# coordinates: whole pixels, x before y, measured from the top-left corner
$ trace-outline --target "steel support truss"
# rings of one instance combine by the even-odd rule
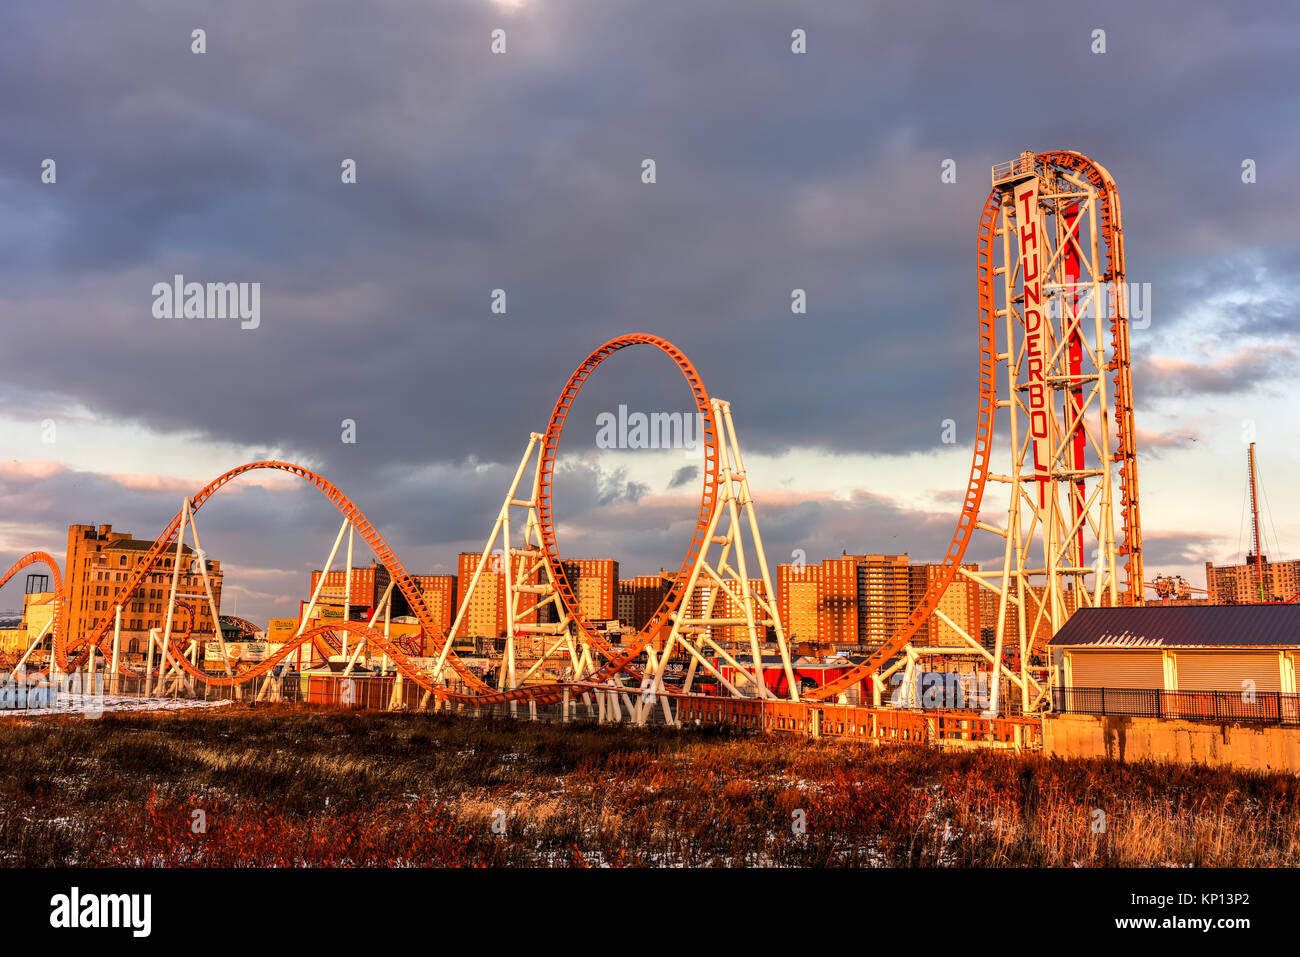
[[[497,689],[511,692],[533,683],[586,682],[580,699],[589,710],[595,707],[602,721],[625,717],[642,724],[656,703],[663,708],[666,722],[674,721],[664,683],[670,662],[684,655],[689,660],[681,690],[688,692],[702,670],[734,697],[777,698],[764,680],[763,651],[771,627],[790,700],[798,700],[798,688],[729,403],[711,398],[711,418],[719,443],[719,492],[708,518],[703,545],[689,567],[680,601],[669,615],[663,638],[646,643],[644,669],[633,663],[593,684],[590,676],[609,655],[578,626],[580,618],[566,603],[546,555],[538,509],[542,475],[542,434],[532,433],[442,646],[432,674],[438,679],[457,636],[465,632],[476,601],[492,608],[497,600],[504,601],[505,638],[501,656],[492,658]],[[743,628],[749,659],[737,657],[719,637],[719,628]],[[751,570],[756,572],[763,589],[752,587]],[[721,669],[730,666],[730,679]],[[628,686],[627,677],[640,684]]]

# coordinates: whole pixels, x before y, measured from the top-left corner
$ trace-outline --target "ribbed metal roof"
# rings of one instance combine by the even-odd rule
[[[1257,647],[1300,646],[1300,602],[1250,605],[1208,605],[1083,608],[1075,612],[1050,642],[1050,646],[1161,647]]]

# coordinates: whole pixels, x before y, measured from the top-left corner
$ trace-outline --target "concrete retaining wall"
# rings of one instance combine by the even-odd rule
[[[1055,714],[1045,716],[1043,723],[1044,753],[1065,757],[1100,757],[1123,761],[1150,760],[1232,766],[1259,770],[1300,772],[1300,728],[1242,723],[1223,723],[1110,715]]]

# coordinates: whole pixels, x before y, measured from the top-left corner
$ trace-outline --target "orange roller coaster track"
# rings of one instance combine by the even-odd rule
[[[188,675],[214,687],[233,687],[266,675],[304,646],[311,646],[325,658],[338,651],[329,639],[337,632],[344,631],[373,643],[391,657],[404,654],[399,646],[381,633],[355,622],[343,621],[315,627],[305,631],[286,642],[275,653],[232,676],[212,675],[194,666],[185,655],[184,644],[191,631],[193,618],[191,613],[187,624],[178,636],[173,635],[169,643],[172,662]],[[407,661],[405,669],[399,666],[400,670],[427,690],[437,692],[439,686]],[[136,675],[132,669],[122,668],[124,674]],[[543,689],[553,693],[554,689]]]
[[[61,572],[57,560],[47,553],[39,551],[34,551],[24,556],[12,565],[0,580],[0,588],[7,584],[13,576],[23,569],[33,564],[44,564],[50,569],[53,580],[54,612],[51,625],[53,654],[55,661],[66,670],[68,663],[65,650],[62,644],[63,630],[63,610],[64,592]]]
[[[688,575],[706,543],[706,533],[719,497],[718,439],[709,396],[692,362],[666,339],[635,333],[609,341],[590,355],[570,378],[557,401],[544,441],[539,502],[545,558],[565,604],[584,637],[606,660],[580,679],[584,684],[599,683],[621,672],[636,673],[631,663],[681,603]],[[586,617],[564,570],[556,541],[551,501],[555,463],[566,417],[587,376],[610,354],[635,345],[652,345],[671,358],[683,373],[705,425],[703,439],[705,464],[702,496],[689,548],[672,588],[648,624],[620,651],[611,646]],[[445,659],[470,693],[456,692],[415,664],[401,640],[387,639],[380,631],[352,622],[336,622],[302,632],[267,659],[229,676],[210,675],[188,661],[182,649],[195,619],[186,602],[176,602],[188,618],[184,630],[167,638],[174,666],[206,684],[219,687],[239,685],[267,674],[299,648],[309,644],[328,656],[335,651],[327,636],[344,630],[368,641],[389,657],[396,669],[438,699],[478,706],[532,699],[544,703],[559,699],[564,689],[557,683],[501,691],[488,686],[451,651]],[[239,466],[214,479],[186,501],[191,515],[199,510],[211,497],[241,475],[262,469],[288,472],[318,489],[340,512],[389,573],[428,636],[440,634],[422,594],[389,545],[349,497],[323,477],[302,466],[280,461],[260,461]],[[65,673],[85,667],[94,649],[110,656],[113,621],[106,617],[89,635],[65,637],[61,617],[54,623],[54,660]],[[124,606],[177,541],[186,520],[186,508],[181,508],[160,534],[106,607]],[[45,553],[31,553],[9,570],[0,585],[34,561],[47,563],[54,573],[56,594],[64,594],[57,562]],[[122,674],[136,675],[132,668],[121,665]]]
[[[610,340],[589,355],[570,377],[556,403],[544,439],[540,462],[540,483],[538,509],[545,560],[562,600],[585,640],[605,657],[605,663],[585,679],[599,682],[627,669],[631,661],[641,653],[681,604],[691,570],[704,547],[711,518],[718,502],[719,468],[718,439],[710,398],[695,367],[682,352],[665,339],[647,334],[632,334]],[[637,345],[649,345],[659,349],[678,366],[690,388],[703,424],[704,469],[701,499],[690,544],[673,584],[657,610],[621,652],[616,651],[592,625],[580,603],[563,567],[556,540],[552,498],[555,464],[566,418],[583,385],[594,370],[613,353]]]
[[[387,542],[348,497],[329,481],[302,466],[276,461],[247,463],[216,478],[189,500],[190,512],[196,512],[217,492],[242,474],[261,469],[286,471],[318,489],[339,510],[387,570],[427,633],[435,633],[437,629],[423,596]],[[398,670],[440,699],[484,705],[534,697],[552,698],[561,694],[558,686],[541,686],[509,692],[498,692],[486,685],[455,655],[448,656],[448,663],[473,694],[452,691],[420,669],[403,649],[377,632],[352,623],[340,623],[330,628],[363,634],[389,656]],[[178,537],[185,513],[182,509],[166,526],[128,579],[121,584],[109,606],[124,605]],[[105,619],[92,633],[67,640],[67,655],[77,654],[59,665],[66,671],[75,671],[86,664],[94,647],[106,655],[111,654],[111,619]],[[193,668],[193,675],[210,684],[241,684],[265,673],[283,658],[276,658],[270,666],[263,662],[230,678],[212,676]],[[292,644],[295,649],[315,636],[321,629],[297,637]]]

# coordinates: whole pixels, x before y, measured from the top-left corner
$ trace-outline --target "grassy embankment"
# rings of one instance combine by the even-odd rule
[[[370,712],[344,713],[285,706],[236,706],[209,711],[106,716],[96,721],[68,718],[0,720],[0,865],[726,865],[821,866],[1050,865],[1300,865],[1300,778],[1198,768],[1049,760],[1039,756],[818,742],[795,737],[742,737],[721,732],[578,726]],[[1098,809],[1105,813],[1105,833],[1094,831]]]

